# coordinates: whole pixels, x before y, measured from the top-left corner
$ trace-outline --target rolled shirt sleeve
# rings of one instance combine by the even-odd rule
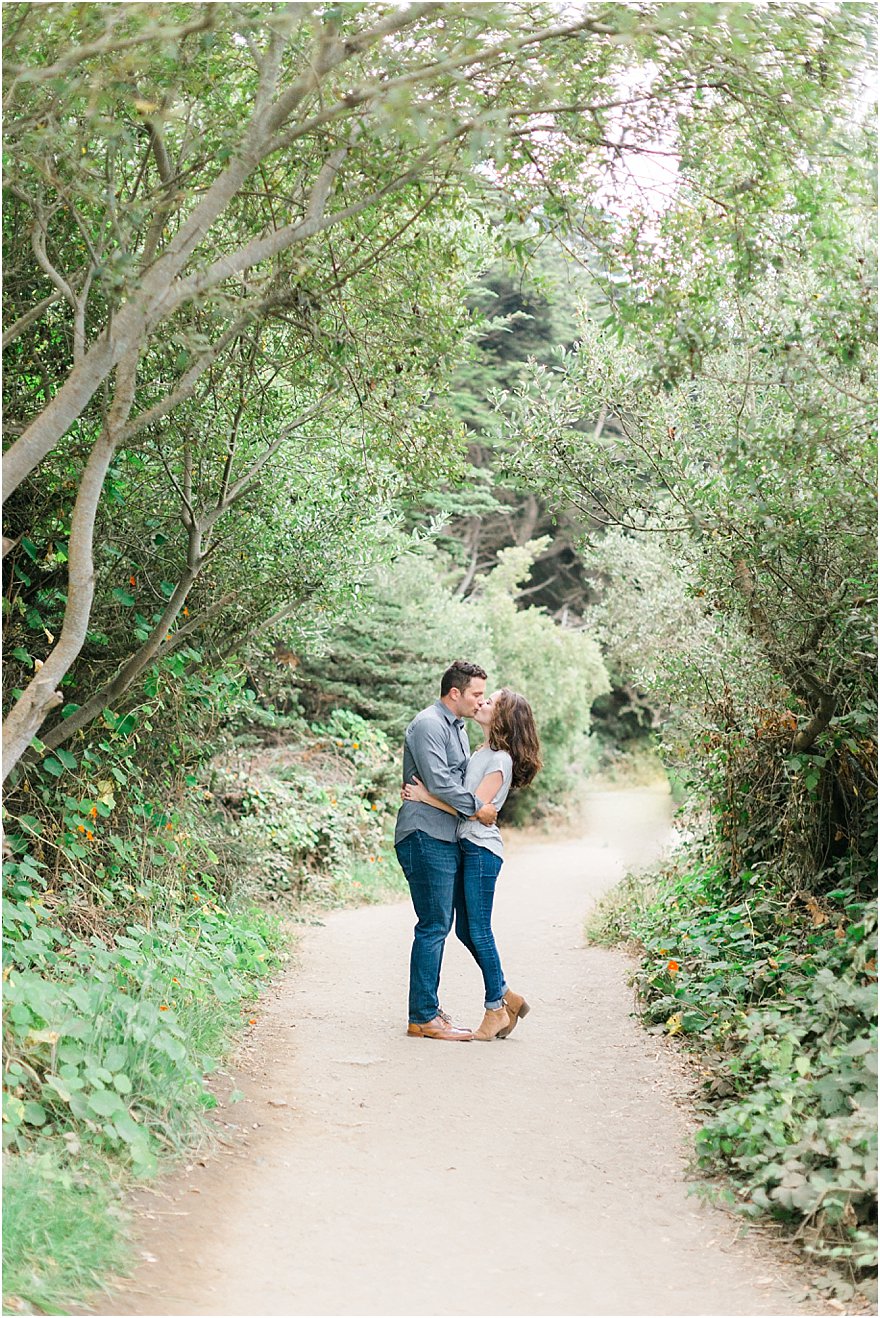
[[[424,719],[414,723],[407,732],[406,747],[415,767],[415,772],[428,791],[452,807],[464,817],[472,817],[481,807],[482,803],[472,792],[467,790],[453,772],[448,762],[446,752],[447,739],[442,724],[435,719]]]

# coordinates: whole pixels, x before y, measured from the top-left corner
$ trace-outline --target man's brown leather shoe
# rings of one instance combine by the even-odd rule
[[[452,1018],[442,1007],[438,1007],[437,1015],[446,1025],[450,1029],[462,1031],[469,1033],[473,1032],[468,1027],[454,1022]]]
[[[431,1038],[452,1041],[471,1041],[473,1037],[472,1031],[452,1025],[445,1020],[440,1015],[425,1023],[409,1023],[407,1033],[411,1037]]]

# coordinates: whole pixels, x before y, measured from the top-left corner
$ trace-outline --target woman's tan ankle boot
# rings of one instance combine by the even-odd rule
[[[501,1036],[501,1031],[507,1032],[511,1026],[510,1017],[504,1007],[496,1009],[487,1009],[480,1027],[473,1035],[473,1040],[488,1041]]]
[[[530,1006],[521,995],[508,991],[504,998],[504,1004],[510,1019],[510,1025],[500,1033],[499,1037],[506,1038],[516,1025],[518,1019],[528,1014]]]

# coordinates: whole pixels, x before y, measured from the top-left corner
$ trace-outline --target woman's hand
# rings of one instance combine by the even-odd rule
[[[420,780],[414,776],[412,783],[405,783],[402,790],[402,796],[404,800],[415,801],[423,803],[430,803],[433,799],[428,791]]]

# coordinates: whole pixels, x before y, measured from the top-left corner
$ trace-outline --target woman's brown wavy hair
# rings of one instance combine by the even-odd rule
[[[489,744],[493,749],[508,751],[513,762],[512,785],[515,789],[529,786],[543,765],[538,734],[531,706],[525,697],[507,688],[502,688],[493,702],[491,725],[489,731]]]

